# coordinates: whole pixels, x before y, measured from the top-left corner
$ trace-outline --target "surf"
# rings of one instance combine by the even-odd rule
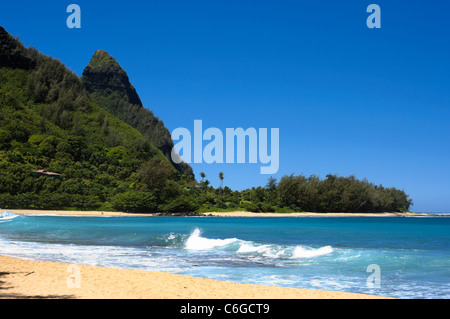
[[[209,239],[200,236],[201,231],[197,227],[187,240],[185,246],[187,250],[201,251],[208,250],[218,247],[223,247],[238,241],[238,238],[218,239]]]
[[[277,285],[288,287],[346,291],[367,293],[367,264],[378,264],[383,270],[385,294],[393,297],[416,298],[430,297],[447,298],[450,294],[449,286],[444,284],[449,270],[448,245],[450,218],[351,218],[347,219],[319,218],[254,218],[188,218],[175,219],[171,217],[151,218],[122,217],[118,218],[97,218],[42,216],[19,216],[3,210],[0,214],[0,254],[18,258],[93,265],[107,267],[170,272],[198,277],[252,284]]]
[[[297,246],[294,250],[292,257],[293,259],[302,258],[309,258],[321,256],[330,254],[333,252],[333,248],[330,246],[326,246],[316,249],[308,249],[301,246]]]
[[[306,246],[298,245],[263,244],[244,240],[237,238],[228,238],[222,239],[201,237],[201,229],[196,228],[187,239],[184,248],[189,251],[201,251],[205,252],[210,251],[219,251],[217,250],[227,251],[241,255],[253,255],[276,259],[291,259],[312,258],[330,254],[335,250],[330,246],[326,246],[318,248],[314,248]]]
[[[19,217],[19,215],[6,211],[2,213],[0,213],[0,222],[7,222],[12,220],[18,217]]]

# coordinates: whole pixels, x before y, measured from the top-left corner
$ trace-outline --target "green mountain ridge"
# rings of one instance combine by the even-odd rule
[[[0,26],[0,109],[0,170],[0,208],[16,208],[59,209],[66,208],[89,209],[113,209],[115,200],[118,195],[137,192],[143,197],[152,198],[140,210],[164,210],[164,205],[183,194],[183,188],[195,181],[191,175],[183,177],[162,152],[136,129],[95,103],[79,78],[58,61],[44,55],[33,49],[27,49]],[[116,94],[127,93],[130,101],[141,102],[133,87],[112,86],[110,90]],[[52,179],[44,176],[36,177],[33,172],[40,169],[61,174],[62,179]],[[118,79],[127,80],[126,73],[116,69]],[[172,184],[171,198],[166,197],[166,184]]]
[[[130,82],[127,74],[115,59],[105,51],[99,49],[93,56],[90,62],[86,67],[81,78],[83,85],[90,94],[91,99],[98,105],[105,109],[123,121],[135,128],[154,145],[163,152],[166,157],[178,171],[184,174],[193,175],[192,167],[184,163],[178,164],[171,161],[171,153],[174,146],[169,130],[165,127],[163,122],[156,117],[152,112],[144,107],[134,87]]]

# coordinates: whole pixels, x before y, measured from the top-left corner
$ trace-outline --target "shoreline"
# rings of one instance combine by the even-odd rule
[[[303,213],[256,213],[241,211],[237,211],[233,212],[209,212],[201,214],[197,217],[401,217],[422,216],[422,214],[414,213],[336,213],[311,213],[307,212]],[[154,213],[148,214],[127,213],[119,212],[86,211],[72,211],[50,210],[27,210],[7,209],[1,211],[7,211],[19,215],[34,215],[38,216],[40,215],[55,216],[92,217],[148,217],[169,216],[171,215],[162,215]]]
[[[242,284],[194,277],[163,272],[109,268],[84,265],[74,265],[56,262],[23,260],[17,258],[0,255],[0,299],[42,299],[189,299],[368,299],[384,297],[353,293],[280,287],[249,284]],[[27,210],[5,210],[18,215],[47,216],[138,217],[157,216],[154,214],[132,214],[116,212]],[[212,215],[218,217],[318,217],[355,216],[355,214],[315,214],[309,213],[271,214],[242,212],[233,212],[229,213],[206,213],[205,216]],[[67,284],[70,276],[74,274],[73,269],[79,269],[81,284],[81,288],[69,288]],[[379,216],[399,216],[396,214],[375,214]]]
[[[109,268],[44,261],[31,261],[0,255],[0,299],[392,299],[392,298],[352,293],[280,287],[249,284],[242,284],[161,272]],[[74,287],[76,282],[71,276],[79,274],[79,287]]]
[[[421,214],[411,213],[313,213],[309,212],[293,213],[256,213],[239,211],[237,212],[219,212],[205,213],[205,215],[210,214],[216,217],[397,217],[414,216],[418,216]]]
[[[4,209],[1,211],[7,211],[13,213],[17,215],[40,216],[59,216],[82,217],[141,217],[155,217],[157,214],[140,214],[117,212],[113,212],[91,211],[72,211],[50,210],[28,210],[8,209]]]

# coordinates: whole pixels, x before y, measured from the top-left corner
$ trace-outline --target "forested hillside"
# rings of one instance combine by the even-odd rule
[[[183,194],[184,187],[195,181],[192,176],[181,176],[162,152],[137,130],[120,120],[92,101],[79,78],[58,61],[41,54],[36,49],[27,49],[0,27],[0,109],[0,208],[49,208],[108,209],[117,208],[127,195],[131,198],[138,192],[147,200],[144,205],[137,202],[138,210],[164,210],[164,206]],[[36,170],[45,170],[61,175],[36,175]]]
[[[130,82],[126,73],[116,60],[106,52],[102,50],[97,50],[93,56],[90,62],[84,71],[81,79],[86,89],[90,94],[93,101],[123,121],[135,128],[147,139],[160,150],[171,162],[171,152],[174,145],[169,130],[165,127],[163,122],[156,117],[149,109],[143,107],[142,103],[134,87]],[[172,165],[180,172],[186,174],[193,174],[191,167],[184,163],[176,164],[172,162]]]

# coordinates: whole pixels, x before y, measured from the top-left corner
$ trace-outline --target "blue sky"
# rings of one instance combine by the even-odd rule
[[[193,128],[194,120],[201,119],[204,127],[231,128],[280,128],[280,168],[275,177],[293,173],[325,177],[329,173],[367,179],[377,184],[404,189],[414,200],[413,211],[450,212],[450,18],[450,3],[441,0],[421,1],[330,1],[288,1],[284,0],[270,1],[122,1],[51,0],[1,3],[0,23],[7,31],[46,54],[57,58],[80,76],[95,50],[102,49],[113,55],[127,72],[144,104],[160,117],[171,131],[179,127]],[[219,186],[218,172],[225,172],[225,184],[235,189],[264,185],[268,177],[259,173],[261,164],[193,164],[197,176],[203,170],[213,185]],[[68,29],[66,8],[73,2],[81,7],[82,29]],[[366,8],[373,2],[381,7],[382,29],[368,29]]]

